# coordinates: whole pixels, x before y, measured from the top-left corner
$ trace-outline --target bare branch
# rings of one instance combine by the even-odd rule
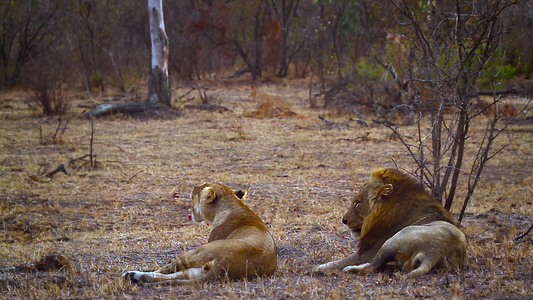
[[[60,164],[57,168],[47,174],[47,177],[52,178],[55,174],[59,172],[63,172],[64,174],[68,175],[68,173],[66,169],[64,164]]]
[[[533,230],[533,223],[528,230],[524,233],[520,235],[519,235],[516,237],[514,239],[515,242],[518,242],[527,235]]]

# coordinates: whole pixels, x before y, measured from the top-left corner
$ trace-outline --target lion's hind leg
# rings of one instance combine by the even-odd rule
[[[395,260],[396,248],[394,244],[387,241],[377,253],[375,256],[370,262],[352,266],[348,266],[343,269],[344,272],[365,273],[377,271],[383,268],[390,262]]]
[[[208,279],[212,276],[213,270],[214,260],[212,260],[199,267],[194,267],[171,273],[162,273],[159,271],[148,272],[136,271],[129,271],[122,274],[123,278],[128,280],[135,284],[147,284],[151,285],[158,284],[172,284],[177,283],[181,284],[188,283],[201,282]],[[163,268],[161,270],[166,271]]]
[[[329,271],[340,270],[346,268],[346,267],[354,265],[363,263],[360,258],[359,253],[355,252],[348,256],[339,260],[334,261],[326,263],[319,265],[315,268],[314,272],[320,273],[331,272]]]
[[[411,269],[412,271],[405,275],[407,278],[411,278],[426,274],[430,272],[437,264],[440,260],[438,256],[433,254],[420,252],[413,257],[412,261],[412,265],[408,266],[404,265],[404,269]]]
[[[386,249],[381,249],[378,253],[372,260],[371,262],[361,264],[352,266],[348,266],[343,268],[343,272],[362,273],[362,274],[377,271],[385,267],[389,262],[394,261],[394,254]]]

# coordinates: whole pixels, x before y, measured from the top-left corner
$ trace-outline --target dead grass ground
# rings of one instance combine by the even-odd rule
[[[25,93],[0,94],[0,217],[0,298],[37,299],[98,299],[255,298],[274,299],[311,298],[507,298],[524,299],[533,297],[533,234],[528,235],[519,244],[512,241],[516,234],[525,231],[533,221],[533,124],[512,125],[502,142],[513,144],[492,161],[468,209],[463,228],[468,238],[468,253],[465,269],[449,274],[434,273],[415,279],[403,279],[399,273],[384,273],[361,276],[350,274],[314,275],[309,272],[315,265],[344,256],[353,251],[354,244],[340,219],[353,194],[376,166],[393,167],[393,161],[408,169],[411,163],[403,148],[390,138],[389,130],[379,126],[365,127],[349,120],[349,116],[308,109],[306,85],[290,84],[260,85],[261,92],[282,95],[303,118],[254,119],[242,117],[242,112],[255,106],[250,100],[248,84],[214,85],[206,91],[212,102],[229,107],[232,111],[222,113],[183,109],[176,113],[160,113],[157,118],[114,116],[95,120],[94,150],[98,163],[98,169],[90,169],[84,159],[70,166],[68,176],[59,172],[50,181],[43,174],[72,159],[89,153],[90,121],[78,117],[82,110],[74,105],[65,134],[53,141],[52,136],[58,126],[55,119],[42,117],[23,102]],[[202,286],[138,287],[125,284],[119,276],[123,271],[135,269],[152,269],[167,262],[177,254],[206,242],[208,228],[194,225],[187,221],[190,191],[194,186],[206,182],[218,182],[249,191],[247,201],[269,226],[279,246],[279,267],[274,276],[265,280],[207,283]],[[72,267],[59,270],[37,271],[32,266],[45,254],[61,253],[71,260]],[[335,126],[324,124],[316,117],[323,113],[336,122]],[[92,101],[78,98],[73,104]],[[457,214],[460,206],[457,202],[452,211]]]

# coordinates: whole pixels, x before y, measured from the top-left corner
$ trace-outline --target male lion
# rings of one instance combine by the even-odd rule
[[[381,247],[374,258],[370,262],[355,266],[347,266],[342,270],[346,272],[361,272],[374,271],[384,267],[387,263],[393,262],[404,270],[411,271],[405,276],[414,277],[428,273],[432,268],[436,267],[440,269],[461,268],[463,264],[466,251],[466,240],[464,234],[454,225],[445,221],[435,221],[422,225],[411,225],[402,229],[386,241]],[[394,210],[394,198],[390,197],[394,190],[393,184],[385,184],[378,189],[375,196],[369,199],[370,211],[363,224],[362,233],[368,232],[370,226],[374,224],[373,220],[387,217],[385,212]]]
[[[337,269],[342,269],[346,271],[361,271],[377,269],[390,261],[395,261],[409,270],[415,270],[408,276],[413,276],[425,274],[436,265],[444,267],[461,267],[465,255],[466,241],[462,232],[456,227],[452,217],[424,188],[418,180],[395,169],[378,169],[373,171],[369,180],[355,197],[351,205],[343,218],[343,223],[349,226],[354,234],[361,233],[357,251],[345,258],[317,266],[316,270],[320,272]],[[442,248],[443,244],[451,249]],[[428,256],[428,260],[423,259]]]
[[[221,184],[205,184],[193,189],[192,194],[193,211],[189,218],[198,223],[205,222],[212,225],[207,244],[201,246],[180,256],[173,262],[153,272],[129,271],[124,273],[123,277],[134,283],[145,284],[176,283],[185,283],[216,279],[222,277],[226,277],[230,279],[250,279],[256,277],[269,276],[274,273],[277,263],[277,248],[274,240],[267,228],[256,213],[240,200],[246,194],[241,191],[234,192],[231,188]]]

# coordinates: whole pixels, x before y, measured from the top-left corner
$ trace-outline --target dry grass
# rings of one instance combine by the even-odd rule
[[[158,118],[109,117],[95,120],[95,148],[99,169],[91,169],[80,161],[70,166],[68,176],[60,172],[50,180],[44,175],[62,163],[89,153],[90,121],[73,117],[61,139],[50,140],[57,126],[55,119],[42,118],[22,101],[24,95],[15,93],[0,95],[0,217],[0,298],[38,299],[141,298],[169,299],[176,298],[353,298],[357,296],[372,298],[533,298],[533,234],[528,235],[519,244],[512,241],[515,235],[526,230],[533,221],[533,124],[513,125],[507,137],[513,146],[491,162],[480,186],[467,211],[463,226],[469,242],[466,267],[459,272],[448,274],[433,273],[416,279],[403,279],[398,272],[363,275],[348,274],[314,275],[309,272],[315,265],[344,256],[353,251],[354,244],[340,219],[353,193],[377,166],[394,167],[393,160],[408,169],[411,162],[404,150],[383,127],[364,127],[348,120],[348,116],[327,115],[337,126],[323,124],[316,116],[327,112],[306,108],[307,90],[296,83],[260,87],[262,92],[282,95],[303,118],[252,119],[242,117],[242,111],[256,106],[248,97],[250,91],[247,85],[216,86],[207,91],[215,102],[231,108],[232,112],[216,113],[193,110],[159,114]],[[279,265],[274,277],[265,280],[207,283],[203,285],[142,288],[123,283],[119,275],[125,270],[150,269],[167,262],[177,254],[206,242],[208,228],[188,223],[190,189],[204,182],[220,182],[249,191],[248,202],[270,227],[279,247]],[[72,261],[72,267],[59,270],[36,271],[33,264],[46,254],[63,254]],[[40,142],[39,126],[47,141]],[[74,108],[71,113],[78,116],[82,109]],[[459,202],[451,210],[459,212]]]

